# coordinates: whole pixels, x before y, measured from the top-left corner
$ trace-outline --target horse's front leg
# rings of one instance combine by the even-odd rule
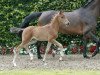
[[[83,47],[84,45],[83,54],[84,59],[85,58],[89,58],[89,56],[87,56],[86,52],[87,54],[87,41],[85,37],[83,37]]]
[[[36,43],[37,47],[37,55],[38,59],[42,59],[42,57],[40,51],[40,47],[42,42],[40,41],[39,41]]]
[[[22,43],[17,47],[16,47],[13,49],[14,55],[13,61],[12,62],[14,66],[18,66],[16,64],[16,59],[19,52],[19,49],[23,46]]]
[[[48,42],[47,47],[45,51],[44,57],[43,58],[43,62],[45,62],[46,58],[46,56],[51,46],[51,44],[52,43]]]

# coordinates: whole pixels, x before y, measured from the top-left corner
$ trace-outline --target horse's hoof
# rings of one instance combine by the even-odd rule
[[[13,66],[16,67],[17,66],[16,63],[13,63]]]
[[[44,62],[44,66],[48,65],[46,64],[48,63]]]
[[[55,57],[56,51],[53,51],[52,54],[53,57]]]
[[[92,57],[94,57],[98,52],[96,50],[94,53],[93,51]]]
[[[55,53],[52,53],[52,56],[55,57]]]
[[[91,58],[88,56],[84,56],[84,58],[89,59]]]
[[[43,59],[43,57],[39,56],[38,55],[38,59]]]
[[[60,56],[59,61],[63,61],[63,58],[61,57]]]
[[[13,66],[16,67],[17,66],[15,62],[13,60],[12,62]]]

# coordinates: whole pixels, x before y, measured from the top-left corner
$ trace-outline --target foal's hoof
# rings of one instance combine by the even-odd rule
[[[16,63],[13,63],[13,66],[16,67],[17,66]]]
[[[48,63],[44,62],[44,66],[48,65],[46,64]]]
[[[93,51],[92,57],[94,57],[98,52],[96,50],[94,53]]]
[[[63,61],[63,58],[61,57],[60,56],[59,61]]]
[[[39,56],[38,55],[38,59],[43,59],[43,57]]]
[[[14,64],[14,68],[15,67],[18,65]]]
[[[88,56],[84,56],[84,58],[89,59],[91,58]]]
[[[12,62],[13,66],[16,67],[17,66],[15,62],[13,60]]]

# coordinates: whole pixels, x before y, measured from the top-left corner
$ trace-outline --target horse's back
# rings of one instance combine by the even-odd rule
[[[44,11],[39,18],[38,23],[39,24],[45,25],[49,23],[50,23],[51,20],[53,16],[57,11],[51,10],[49,11]]]

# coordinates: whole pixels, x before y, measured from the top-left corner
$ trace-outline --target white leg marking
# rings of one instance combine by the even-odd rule
[[[46,56],[50,48],[51,44],[52,43],[48,42],[46,50],[44,56],[43,60],[45,63],[46,57]]]
[[[17,66],[15,61],[17,56],[16,49],[16,48],[13,49],[14,55],[14,57],[12,62],[14,66]]]

